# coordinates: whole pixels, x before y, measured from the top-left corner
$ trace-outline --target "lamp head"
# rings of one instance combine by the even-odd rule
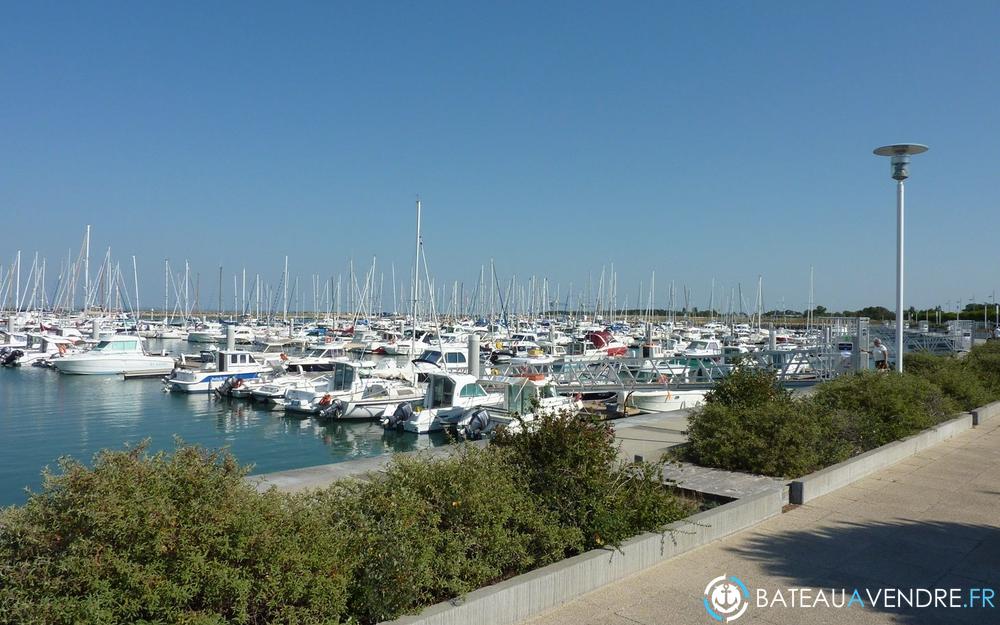
[[[874,150],[875,155],[891,157],[892,178],[901,182],[909,177],[908,168],[910,161],[910,156],[925,152],[929,149],[926,145],[918,144],[896,144],[880,147]]]

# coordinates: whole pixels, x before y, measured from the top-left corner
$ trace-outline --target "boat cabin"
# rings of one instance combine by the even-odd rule
[[[424,409],[445,408],[451,407],[458,403],[469,403],[488,396],[486,391],[473,376],[464,374],[454,374],[442,373],[428,375],[428,386],[423,405]]]

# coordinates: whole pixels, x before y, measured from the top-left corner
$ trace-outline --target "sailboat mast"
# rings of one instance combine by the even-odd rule
[[[411,361],[413,358],[413,353],[417,337],[417,303],[419,299],[419,271],[420,249],[421,209],[421,202],[419,197],[416,202],[416,230],[415,249],[414,272],[413,294],[412,311],[412,334],[410,342],[409,355]]]

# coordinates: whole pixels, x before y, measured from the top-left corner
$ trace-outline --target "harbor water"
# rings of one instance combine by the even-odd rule
[[[312,418],[288,418],[280,411],[269,411],[246,400],[221,399],[209,394],[164,393],[160,379],[123,380],[121,376],[85,376],[63,375],[52,369],[29,367],[0,370],[0,506],[23,503],[27,498],[26,488],[40,490],[43,466],[56,470],[59,457],[68,455],[89,464],[94,454],[103,449],[121,449],[149,438],[150,450],[172,450],[176,439],[211,448],[228,448],[242,464],[253,465],[253,473],[280,471],[418,449],[447,443],[445,435],[422,436],[385,430],[376,422],[320,422]],[[177,352],[186,347],[184,341],[149,341],[149,349]]]

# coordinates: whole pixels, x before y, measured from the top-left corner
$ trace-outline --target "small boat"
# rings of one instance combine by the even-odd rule
[[[328,407],[322,408],[318,414],[320,418],[346,420],[370,420],[383,417],[388,412],[394,412],[400,404],[414,402],[423,398],[425,391],[420,387],[389,381],[369,381],[360,398],[351,401],[347,401],[342,399],[334,400]]]
[[[471,408],[500,405],[505,399],[502,393],[488,393],[472,375],[442,372],[428,375],[428,387],[422,403],[415,411],[408,411],[409,404],[401,404],[400,409],[381,420],[385,428],[400,428],[406,431],[421,434],[440,431]]]
[[[491,379],[487,386],[488,392],[500,392],[504,398],[503,404],[485,407],[487,419],[475,411],[468,411],[452,423],[457,432],[467,438],[477,438],[494,433],[498,427],[502,427],[515,432],[530,424],[542,416],[573,416],[581,410],[583,405],[579,396],[563,396],[558,394],[553,386],[551,377],[543,374],[530,374],[525,376],[501,377]]]
[[[618,392],[618,400],[619,412],[626,408],[634,408],[644,413],[656,413],[693,408],[702,404],[707,390],[701,389],[680,390],[666,388],[662,389],[647,389]]]
[[[250,352],[238,350],[219,350],[216,355],[216,361],[196,370],[177,368],[172,376],[164,380],[165,389],[189,393],[211,392],[231,378],[246,380],[256,378],[265,372],[273,371],[275,364],[280,364],[280,360],[262,360]]]
[[[315,414],[332,405],[335,400],[350,401],[362,398],[365,384],[360,375],[360,369],[356,363],[342,362],[337,362],[332,372],[323,376],[324,384],[311,388],[295,388],[287,390],[282,400],[276,403],[284,406],[285,412]]]
[[[86,352],[54,358],[51,365],[61,373],[85,375],[101,375],[124,374],[134,376],[147,375],[154,376],[169,373],[174,369],[175,363],[172,357],[164,355],[152,355],[145,350],[142,337],[134,335],[104,335],[96,346]]]

